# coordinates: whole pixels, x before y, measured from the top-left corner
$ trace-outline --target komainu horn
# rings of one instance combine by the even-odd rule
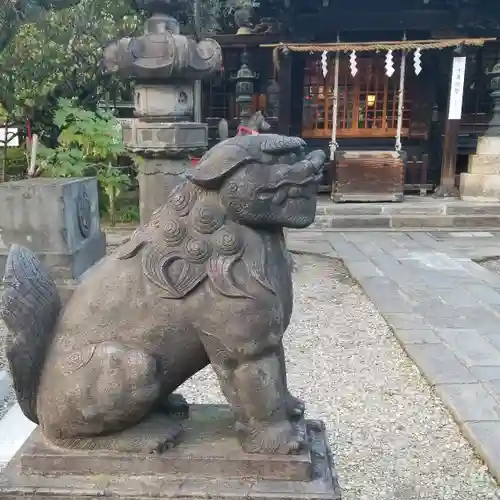
[[[19,245],[11,248],[5,275],[6,290],[1,300],[0,313],[9,330],[7,354],[20,408],[28,418],[39,425],[46,438],[56,444],[94,441],[92,446],[121,451],[159,452],[173,444],[177,435],[173,430],[160,441],[139,444],[132,439],[120,439],[153,412],[163,411],[185,416],[189,408],[183,398],[173,392],[198,371],[211,363],[236,419],[236,432],[245,452],[295,454],[306,445],[296,422],[303,417],[304,404],[288,392],[282,338],[291,318],[293,297],[290,262],[282,228],[305,228],[313,222],[316,210],[316,193],[326,155],[320,150],[305,155],[303,139],[269,134],[235,137],[221,142],[205,154],[196,169],[191,170],[144,227],[139,228],[114,254],[106,257],[90,270],[63,309],[56,287],[34,254]]]

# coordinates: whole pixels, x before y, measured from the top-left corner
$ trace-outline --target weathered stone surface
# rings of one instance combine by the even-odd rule
[[[155,158],[145,159],[142,167],[138,175],[139,187],[140,220],[143,225],[147,223],[156,209],[162,206],[174,188],[182,182],[182,175],[192,167],[190,158]]]
[[[423,316],[417,314],[399,313],[385,313],[384,318],[392,329],[410,329],[415,327],[415,325],[420,325],[420,327],[425,329],[429,327],[429,325]]]
[[[477,146],[476,151],[478,155],[495,155],[499,154],[499,147],[500,141],[498,137],[494,136],[483,136],[478,138]]]
[[[50,270],[51,274],[59,283],[79,278],[84,272],[105,255],[105,236],[100,227],[99,219],[97,182],[95,178],[62,179],[38,178],[0,184],[0,268],[4,269],[10,245],[19,244],[31,249]]]
[[[460,197],[466,201],[500,201],[500,175],[476,173],[462,173],[460,176]]]
[[[35,431],[21,453],[19,461],[21,473],[27,475],[90,475],[96,471],[108,475],[126,474],[136,475],[177,474],[188,477],[204,477],[234,479],[254,479],[296,481],[311,481],[313,471],[311,451],[308,447],[297,455],[272,455],[243,453],[234,432],[235,418],[229,407],[221,406],[195,405],[191,407],[189,419],[182,421],[182,436],[177,446],[161,454],[153,455],[109,452],[105,450],[95,453],[94,442],[90,440],[86,443],[91,449],[63,449],[50,444],[39,430]],[[178,424],[178,420],[159,414],[150,417],[133,431],[129,439],[160,441],[166,429]],[[312,435],[316,432],[310,428],[308,432]]]
[[[500,424],[500,403],[479,383],[473,383],[471,384],[437,384],[435,387],[437,393],[446,405],[452,412],[456,420],[461,423],[469,421],[496,421]]]
[[[429,381],[433,385],[441,383],[472,383],[476,381],[475,377],[467,369],[454,355],[452,351],[442,344],[404,344],[406,351],[424,375]],[[397,337],[399,330],[395,331]]]
[[[379,216],[368,216],[362,215],[358,216],[350,215],[343,216],[339,215],[334,215],[331,219],[330,227],[339,228],[390,228],[390,217],[381,215]]]
[[[451,204],[446,207],[446,213],[449,215],[496,215],[500,214],[500,204],[496,203],[479,204],[477,203],[471,203],[469,204]]]
[[[391,228],[407,228],[409,229],[431,227],[448,227],[453,226],[453,219],[442,215],[397,215],[395,214],[391,216],[390,225]]]
[[[475,366],[485,366],[500,365],[500,351],[483,335],[476,330],[472,329],[459,329],[451,328],[449,329],[440,329],[436,332],[443,340],[465,364]],[[477,328],[481,327],[478,323]]]
[[[124,499],[139,498],[203,498],[208,495],[215,499],[255,498],[269,499],[278,498],[312,500],[340,500],[340,492],[322,422],[307,421],[308,449],[301,454],[283,456],[243,453],[231,429],[234,417],[228,407],[204,406],[193,406],[190,418],[183,423],[185,437],[178,447],[160,455],[110,453],[105,451],[64,450],[47,443],[40,431],[36,430],[0,477],[0,497],[15,499],[22,498],[21,492],[29,491],[38,498],[45,494],[51,498],[79,499],[95,496],[111,496]],[[169,422],[158,415],[159,421],[150,423],[150,436],[161,431],[160,421]]]
[[[150,120],[136,119],[131,121],[130,134],[125,130],[125,136],[130,138],[124,142],[129,150],[136,152],[158,153],[156,154],[167,153],[171,155],[187,150],[195,152],[207,147],[208,141],[208,134],[207,125],[203,123],[185,122],[166,122],[155,120]]]
[[[9,254],[8,281],[0,306],[0,312],[13,338],[8,353],[19,405],[29,419],[39,424],[43,434],[52,442],[64,448],[88,447],[126,453],[162,452],[179,441],[179,427],[166,428],[158,439],[132,439],[130,433],[157,409],[185,416],[189,407],[181,396],[171,394],[184,382],[211,362],[222,389],[237,419],[236,435],[246,453],[295,454],[308,447],[301,421],[305,404],[290,394],[287,384],[282,337],[289,323],[293,307],[291,267],[282,227],[306,228],[315,218],[317,186],[325,158],[323,150],[305,154],[305,142],[299,138],[262,134],[230,138],[211,149],[153,215],[149,225],[139,228],[129,240],[87,273],[66,307],[62,308],[53,281],[33,253],[23,247],[14,247]]]
[[[494,365],[490,366],[472,366],[468,368],[474,376],[476,376],[479,381],[483,381],[500,380],[500,365]]]
[[[110,44],[104,49],[104,64],[108,71],[119,72],[126,77],[132,77],[147,81],[191,81],[207,77],[219,69],[222,63],[222,54],[220,45],[214,40],[206,38],[198,42],[181,34],[179,22],[167,14],[170,6],[168,1],[157,0],[154,5],[150,5],[148,9],[151,15],[146,21],[143,35],[136,38],[126,37]]]
[[[479,422],[467,422],[461,426],[462,430],[467,438],[475,448],[479,456],[487,463],[489,471],[499,480],[500,478],[500,424],[495,421],[489,422],[485,421]]]
[[[437,344],[441,343],[441,339],[437,336],[434,330],[430,329],[398,329],[396,334],[399,340],[403,344],[413,343],[416,344]]]
[[[475,154],[470,157],[469,166],[469,173],[482,174],[487,174],[500,175],[500,154],[496,153],[497,154]]]

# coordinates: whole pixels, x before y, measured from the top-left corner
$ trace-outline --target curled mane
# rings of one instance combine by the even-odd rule
[[[195,185],[188,180],[174,188],[166,204],[154,212],[148,225],[135,231],[129,240],[116,251],[115,256],[122,260],[130,259],[141,253],[144,276],[152,283],[162,289],[164,298],[177,299],[183,298],[207,278],[222,295],[235,298],[253,298],[245,286],[234,279],[233,270],[235,263],[242,262],[248,274],[248,278],[256,280],[263,287],[275,293],[266,277],[264,249],[259,237],[251,230],[228,218],[222,205],[217,191],[204,189]]]

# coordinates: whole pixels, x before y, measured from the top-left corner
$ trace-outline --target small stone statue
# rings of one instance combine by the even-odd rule
[[[237,135],[243,135],[263,133],[270,132],[271,126],[267,121],[263,113],[259,110],[252,115],[245,123],[239,126],[237,133]]]
[[[0,303],[0,314],[8,328],[7,354],[19,405],[28,418],[39,425],[47,439],[60,446],[75,447],[84,441],[88,449],[110,449],[125,452],[161,452],[174,443],[178,432],[167,428],[162,438],[138,439],[130,435],[151,412],[162,411],[187,416],[189,408],[181,395],[172,394],[186,380],[211,363],[237,421],[236,432],[245,451],[253,453],[298,453],[306,444],[299,424],[305,405],[288,392],[282,338],[290,320],[293,304],[291,271],[282,228],[305,228],[313,222],[316,210],[316,191],[326,156],[322,150],[305,155],[303,139],[269,134],[233,137],[216,145],[169,195],[165,204],[155,211],[148,225],[140,228],[113,254],[106,257],[90,270],[63,309],[56,286],[34,254],[22,246],[12,246],[6,267],[5,292]]]

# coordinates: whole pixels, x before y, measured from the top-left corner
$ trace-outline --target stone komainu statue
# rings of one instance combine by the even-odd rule
[[[187,402],[172,392],[210,362],[237,420],[236,430],[243,449],[249,452],[295,453],[305,444],[294,421],[303,415],[304,404],[288,393],[282,339],[292,312],[292,288],[291,273],[282,227],[303,228],[314,222],[317,186],[325,156],[321,150],[305,155],[303,139],[267,134],[233,137],[213,147],[153,215],[148,225],[137,230],[128,241],[90,270],[62,310],[57,288],[34,254],[21,246],[13,246],[9,255],[0,312],[10,332],[6,351],[19,404],[27,418],[38,424],[47,438],[56,443],[98,439],[101,447],[124,451],[138,451],[130,440],[119,439],[155,410],[187,412]],[[161,449],[153,444],[149,451]]]

